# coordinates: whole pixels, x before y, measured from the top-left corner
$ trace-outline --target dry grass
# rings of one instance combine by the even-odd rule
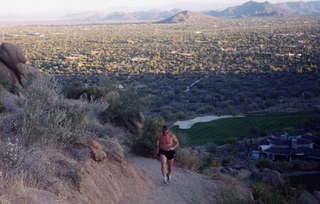
[[[178,150],[176,156],[176,160],[178,164],[179,165],[184,168],[197,171],[201,166],[201,161],[197,155],[197,154],[194,153],[187,149],[182,148]]]
[[[24,98],[17,98],[14,96],[3,95],[0,99],[3,104],[8,107],[9,113],[2,117],[0,119],[3,125],[1,129],[6,129],[7,134],[10,133],[16,135],[22,145],[31,146],[35,144],[39,144],[66,143],[88,135],[93,135],[88,132],[89,127],[94,125],[97,129],[98,119],[98,113],[104,110],[108,107],[107,103],[101,101],[87,102],[65,99],[60,93],[60,89],[57,83],[51,78],[42,76],[35,79],[23,92]],[[9,129],[7,124],[12,124]]]
[[[213,194],[211,197],[211,203],[224,204],[249,204],[253,203],[252,198],[250,191],[246,186],[246,185],[234,177],[230,175],[221,173],[218,168],[210,168],[208,169],[207,169],[203,172],[218,183],[220,183],[219,188],[215,189]]]
[[[11,204],[19,197],[27,197],[25,190],[27,188],[36,188],[38,185],[37,181],[35,180],[27,174],[23,173],[16,175],[9,174],[11,175],[6,174],[2,174],[0,177],[0,204]]]

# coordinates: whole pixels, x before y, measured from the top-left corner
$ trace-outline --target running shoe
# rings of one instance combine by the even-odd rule
[[[172,179],[171,175],[168,175],[167,178],[168,183],[169,183],[173,180]]]
[[[166,184],[168,184],[168,182],[169,184],[168,179],[166,175],[163,179],[163,183]]]

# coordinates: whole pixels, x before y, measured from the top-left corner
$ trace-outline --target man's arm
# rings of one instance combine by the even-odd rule
[[[179,141],[175,135],[173,135],[173,139],[174,147],[173,145],[172,150],[177,149],[175,148],[179,147],[180,144]]]
[[[154,153],[155,156],[157,156],[159,152],[160,144],[160,138],[158,134],[156,137],[156,149]]]

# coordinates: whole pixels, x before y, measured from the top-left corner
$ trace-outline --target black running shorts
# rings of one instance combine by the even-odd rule
[[[171,150],[167,151],[160,149],[159,151],[159,155],[163,154],[168,160],[170,160],[174,159],[175,153],[176,155],[175,150]]]

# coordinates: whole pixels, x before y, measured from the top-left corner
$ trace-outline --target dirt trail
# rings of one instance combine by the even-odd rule
[[[160,163],[158,160],[134,156],[130,156],[129,159],[135,166],[141,169],[151,178],[152,182],[152,188],[149,193],[143,198],[128,201],[128,204],[158,204],[162,203],[169,204],[209,204],[208,197],[213,193],[217,186],[213,181],[209,179],[205,176],[186,170],[179,168],[175,168],[172,175],[173,180],[169,185],[162,184],[162,177],[160,171]]]

